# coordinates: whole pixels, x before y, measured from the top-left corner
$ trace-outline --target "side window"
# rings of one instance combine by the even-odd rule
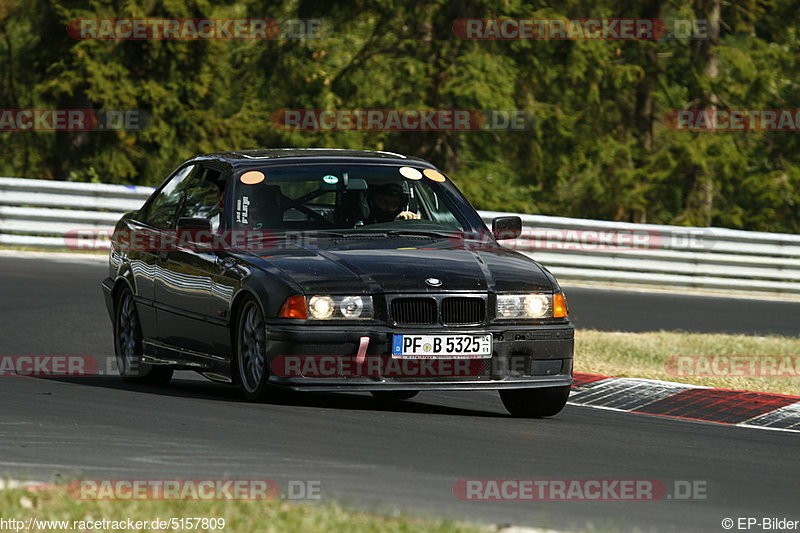
[[[196,167],[195,165],[188,165],[178,170],[153,200],[150,204],[144,217],[144,221],[153,226],[164,229],[173,228],[178,210],[181,205],[183,197],[182,185],[192,173]]]
[[[203,218],[210,220],[214,232],[219,228],[224,202],[225,179],[221,172],[213,169],[201,167],[195,174],[181,184],[180,188],[184,193],[184,199],[178,217]]]

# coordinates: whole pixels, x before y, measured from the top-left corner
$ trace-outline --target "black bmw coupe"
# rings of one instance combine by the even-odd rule
[[[117,364],[124,379],[166,384],[175,370],[194,370],[214,381],[237,384],[250,400],[264,400],[287,391],[368,391],[384,401],[409,399],[420,391],[497,389],[511,415],[529,417],[552,416],[564,408],[572,379],[573,333],[563,292],[552,274],[529,257],[499,245],[499,240],[519,237],[522,229],[520,217],[495,217],[490,230],[448,177],[423,159],[388,152],[321,149],[273,149],[206,154],[181,163],[138,211],[123,215],[113,233],[109,275],[101,284],[113,324]]]

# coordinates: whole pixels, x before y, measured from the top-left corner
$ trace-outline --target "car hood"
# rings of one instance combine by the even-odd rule
[[[549,277],[535,261],[519,253],[499,246],[471,248],[461,241],[429,239],[398,243],[395,239],[372,238],[368,241],[349,240],[312,246],[294,243],[279,243],[273,249],[254,254],[254,265],[278,269],[290,277],[305,293],[341,292],[366,289],[371,292],[399,293],[404,292],[487,291],[551,292],[554,288]],[[437,287],[425,282],[429,278],[435,278],[442,282]]]

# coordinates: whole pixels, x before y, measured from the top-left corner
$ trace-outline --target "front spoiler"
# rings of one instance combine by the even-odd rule
[[[518,378],[497,380],[417,381],[376,380],[367,378],[363,380],[338,380],[311,378],[281,378],[279,382],[274,376],[270,376],[270,383],[278,387],[295,391],[354,392],[414,390],[459,390],[464,391],[510,389],[558,387],[570,386],[573,378],[567,374],[547,377]]]

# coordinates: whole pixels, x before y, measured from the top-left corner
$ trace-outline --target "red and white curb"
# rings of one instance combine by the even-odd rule
[[[569,404],[627,412],[728,425],[794,432],[800,432],[800,397],[776,394],[718,389],[703,386],[635,378],[618,378],[593,374],[575,373],[572,391],[569,398]]]

